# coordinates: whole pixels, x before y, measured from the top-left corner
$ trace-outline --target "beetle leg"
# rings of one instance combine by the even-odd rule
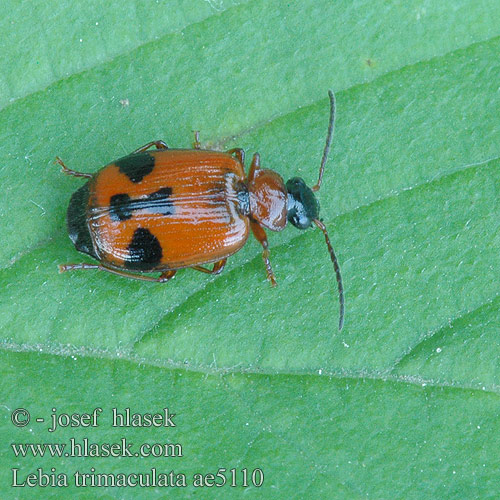
[[[223,270],[225,266],[227,259],[228,258],[215,262],[212,269],[211,270],[206,268],[202,266],[192,266],[192,270],[193,269],[209,274],[211,274],[215,275],[220,274]]]
[[[55,164],[56,163],[57,163],[62,166],[62,170],[65,174],[77,177],[82,177],[89,178],[93,177],[93,174],[79,172],[69,169],[64,163],[61,159],[60,157],[56,156]]]
[[[277,284],[274,273],[273,273],[269,257],[270,252],[269,251],[267,237],[265,232],[263,228],[256,222],[251,221],[250,223],[252,231],[256,239],[260,242],[264,249],[262,255],[264,262],[266,267],[267,277],[273,287],[277,286]]]
[[[250,181],[254,178],[255,172],[255,171],[260,169],[260,154],[258,153],[254,153],[252,161],[248,175],[248,180]]]
[[[159,277],[156,278],[156,281],[162,283],[164,283],[168,281],[174,277],[177,272],[177,270],[169,270],[161,273]]]
[[[139,153],[144,152],[153,146],[154,146],[158,149],[168,149],[168,148],[167,144],[163,141],[161,140],[157,140],[159,141],[152,141],[148,143],[133,151],[131,154],[135,154]]]
[[[199,140],[199,131],[192,131],[194,132],[194,136],[193,147],[195,149],[201,149],[201,144]]]
[[[151,282],[156,282],[163,283],[168,281],[176,275],[177,270],[170,270],[162,272],[159,277],[148,276],[117,270],[103,265],[84,263],[74,264],[59,265],[59,271],[61,272],[85,269],[95,269],[105,271],[120,276],[128,278]]]
[[[242,166],[244,166],[245,152],[243,149],[239,148],[233,148],[235,149],[228,150],[226,153],[230,154],[235,156]]]

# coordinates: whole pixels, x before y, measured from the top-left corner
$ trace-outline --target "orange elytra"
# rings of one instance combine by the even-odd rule
[[[182,268],[191,268],[210,274],[219,274],[224,268],[227,258],[243,247],[251,231],[263,248],[262,256],[266,267],[267,277],[273,287],[277,284],[269,258],[269,248],[265,229],[280,231],[289,223],[300,229],[307,229],[314,224],[323,232],[337,278],[340,304],[339,330],[344,324],[344,297],[340,269],[325,226],[319,218],[319,203],[314,194],[320,187],[333,135],[335,114],[335,101],[333,93],[329,90],[330,116],[327,137],[316,185],[310,189],[300,177],[294,177],[285,183],[280,175],[270,169],[261,169],[259,153],[254,154],[247,176],[244,171],[244,150],[237,148],[224,152],[201,149],[197,132],[193,149],[171,149],[162,141],[150,142],[126,156],[107,165],[93,174],[78,172],[67,168],[59,157],[57,161],[68,175],[87,178],[87,182],[73,194],[67,212],[67,225],[70,238],[78,251],[88,254],[100,263],[61,264],[60,271],[80,269],[98,269],[122,276],[146,281],[167,282]],[[159,276],[144,274],[158,272]],[[203,266],[212,263],[212,269]]]

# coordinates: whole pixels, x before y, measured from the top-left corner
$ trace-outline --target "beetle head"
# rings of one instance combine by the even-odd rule
[[[286,188],[288,193],[287,208],[287,218],[289,222],[299,229],[308,229],[312,224],[314,219],[318,219],[320,207],[319,203],[311,188],[308,187],[303,179],[299,177],[295,177],[287,181]]]

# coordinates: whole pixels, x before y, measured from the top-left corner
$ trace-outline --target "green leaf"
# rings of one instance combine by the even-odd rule
[[[0,322],[3,395],[1,497],[12,496],[12,474],[12,467],[23,477],[40,467],[66,473],[71,483],[74,471],[111,473],[184,472],[190,484],[194,473],[217,473],[219,467],[265,471],[263,487],[183,488],[68,488],[75,494],[117,498],[176,496],[284,498],[493,498],[497,491],[500,371],[498,361],[500,237],[498,190],[500,183],[499,10],[497,1],[466,2],[316,2],[214,1],[62,5],[51,0],[23,6],[14,1],[0,21],[4,56],[0,64],[0,220]],[[332,88],[337,96],[337,130],[319,197],[323,216],[341,264],[346,294],[346,324],[338,332],[338,299],[333,269],[320,231],[289,230],[268,236],[278,287],[273,290],[266,281],[259,245],[252,240],[230,260],[222,276],[210,277],[186,269],[167,285],[145,284],[98,272],[57,273],[57,264],[87,260],[71,246],[64,227],[68,198],[82,183],[62,175],[52,161],[57,154],[73,169],[91,172],[151,140],[163,139],[172,147],[189,147],[195,129],[206,148],[244,147],[248,154],[259,150],[263,166],[278,171],[285,179],[298,174],[311,184],[316,181],[328,120],[327,90]],[[10,443],[67,443],[70,437],[98,442],[182,443],[183,457],[149,458],[14,457]],[[167,407],[176,414],[176,428],[112,428],[111,408],[156,413]],[[102,423],[96,428],[67,428],[48,433],[51,412],[88,413],[103,407]],[[29,427],[15,428],[10,420],[13,409],[23,407],[33,415]],[[31,488],[35,495],[59,497],[69,489]]]

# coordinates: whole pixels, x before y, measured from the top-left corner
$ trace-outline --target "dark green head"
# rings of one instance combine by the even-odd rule
[[[286,188],[288,193],[287,210],[287,217],[289,222],[299,229],[306,229],[311,227],[314,219],[318,219],[319,215],[320,205],[311,188],[308,187],[303,179],[298,177],[295,177],[287,181]]]

